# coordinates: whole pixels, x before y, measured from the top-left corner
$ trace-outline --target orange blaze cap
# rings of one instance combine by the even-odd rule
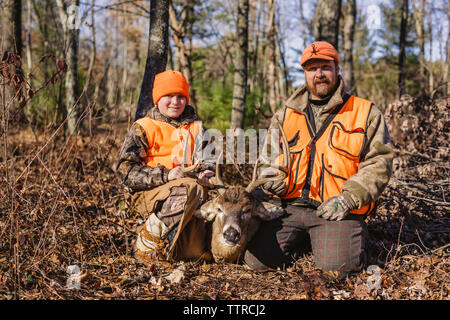
[[[337,51],[334,46],[329,43],[325,41],[315,41],[304,49],[301,58],[301,66],[303,67],[306,62],[312,59],[319,59],[328,60],[332,61],[333,60],[339,63],[339,56]]]
[[[156,75],[154,81],[152,95],[154,104],[157,104],[161,97],[167,95],[176,93],[181,94],[186,97],[188,103],[189,101],[189,85],[183,74],[181,72],[172,70],[168,70],[163,72]]]

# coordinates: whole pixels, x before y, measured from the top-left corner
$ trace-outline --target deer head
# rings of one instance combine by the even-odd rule
[[[212,221],[211,251],[216,261],[235,262],[239,259],[245,248],[247,242],[252,233],[255,231],[253,227],[258,220],[253,217],[258,217],[264,220],[271,220],[280,216],[285,212],[282,208],[267,202],[262,202],[255,198],[252,193],[255,189],[267,182],[272,181],[282,180],[287,176],[290,165],[289,146],[285,135],[280,124],[278,124],[281,133],[283,154],[283,165],[277,168],[278,174],[268,177],[258,177],[258,166],[260,159],[259,157],[253,169],[252,181],[246,186],[239,185],[235,186],[225,186],[221,178],[219,161],[220,156],[216,163],[216,174],[214,183],[216,187],[217,195],[201,206],[195,215],[208,221]],[[185,166],[186,160],[183,155],[182,171],[187,173],[195,169],[196,163],[188,167]]]

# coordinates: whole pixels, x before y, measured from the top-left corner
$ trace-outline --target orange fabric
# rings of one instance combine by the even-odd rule
[[[305,48],[302,54],[301,59],[301,66],[303,67],[306,62],[312,59],[319,59],[328,60],[332,61],[333,60],[339,63],[339,56],[337,51],[334,46],[329,43],[325,41],[316,41],[311,44]]]
[[[146,163],[148,166],[155,167],[159,164],[164,166],[168,169],[172,169],[177,166],[180,166],[182,161],[182,157],[187,131],[189,130],[187,154],[186,157],[187,161],[187,165],[189,165],[194,149],[194,144],[195,138],[201,130],[201,122],[198,121],[187,124],[177,128],[165,122],[156,120],[149,117],[145,117],[135,121],[144,128],[147,137],[149,149]]]
[[[339,112],[332,120],[320,137],[312,137],[307,125],[306,115],[289,108],[286,111],[283,124],[283,129],[290,144],[291,168],[289,175],[285,180],[287,187],[281,198],[310,203],[317,205],[332,197],[342,193],[342,186],[347,179],[358,171],[360,157],[366,138],[366,123],[372,102],[357,97],[351,96]],[[374,202],[361,208],[350,212],[358,214],[368,214],[374,208]],[[277,163],[282,163],[281,155]]]
[[[183,74],[181,72],[172,70],[167,70],[167,71],[157,74],[154,81],[152,95],[154,104],[157,104],[160,98],[166,95],[177,93],[181,94],[186,97],[188,103],[189,101],[189,85]]]

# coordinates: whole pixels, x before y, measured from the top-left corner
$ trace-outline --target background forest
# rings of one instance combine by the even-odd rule
[[[0,299],[83,299],[87,298],[164,299],[184,298],[205,299],[449,299],[449,267],[450,219],[448,215],[450,191],[449,140],[450,3],[446,0],[220,0],[153,1],[117,0],[1,0],[0,77]],[[311,255],[304,256],[289,270],[260,274],[235,265],[185,263],[181,265],[160,264],[140,266],[131,255],[136,226],[144,220],[129,207],[128,194],[119,183],[112,169],[127,130],[132,122],[151,106],[151,90],[154,74],[168,68],[182,71],[191,85],[190,100],[207,128],[265,128],[272,115],[304,80],[299,60],[304,46],[317,39],[324,39],[334,44],[340,53],[340,67],[347,89],[358,96],[371,100],[385,113],[396,153],[394,176],[379,202],[377,215],[369,218],[369,263],[379,266],[376,282],[366,270],[355,277],[342,280],[314,268]],[[224,173],[231,183],[239,174],[234,167]],[[69,284],[74,274],[81,283],[75,288]]]

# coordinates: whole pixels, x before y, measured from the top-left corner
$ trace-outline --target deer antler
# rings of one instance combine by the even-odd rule
[[[181,169],[184,174],[188,175],[193,171],[194,171],[198,164],[199,164],[201,160],[202,159],[198,158],[196,160],[193,164],[194,153],[197,151],[197,146],[195,142],[194,143],[194,150],[193,150],[191,159],[190,163],[193,163],[192,165],[188,166],[186,166],[187,161],[186,160],[186,156],[188,145],[189,138],[190,128],[189,128],[186,134],[185,139],[183,153],[182,158]]]
[[[282,166],[278,167],[279,172],[278,175],[271,177],[262,177],[258,179],[257,178],[258,165],[260,158],[257,159],[253,172],[252,180],[246,188],[246,191],[250,193],[258,187],[263,184],[270,181],[277,181],[285,179],[288,176],[290,168],[290,155],[288,142],[286,136],[282,127],[279,121],[277,121],[277,125],[281,133],[282,146],[283,150],[283,162]]]

